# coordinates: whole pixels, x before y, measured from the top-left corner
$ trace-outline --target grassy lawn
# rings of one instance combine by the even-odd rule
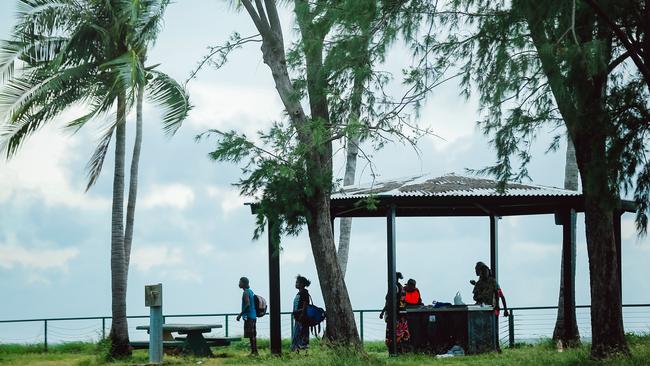
[[[384,345],[379,342],[366,344],[366,354],[337,352],[323,348],[314,343],[308,354],[291,354],[287,352],[281,357],[270,356],[268,350],[268,342],[260,341],[262,347],[261,356],[256,358],[247,357],[247,343],[243,342],[227,348],[214,348],[215,358],[203,359],[187,357],[165,356],[165,365],[267,365],[341,366],[356,365],[455,365],[498,366],[541,365],[545,366],[564,365],[650,365],[650,336],[629,336],[629,340],[632,353],[631,357],[614,357],[605,361],[597,362],[588,359],[589,351],[587,346],[572,350],[566,350],[560,353],[548,343],[534,346],[523,346],[512,349],[505,349],[502,354],[490,354],[478,356],[469,356],[441,359],[426,355],[413,355],[388,358]],[[0,365],[24,366],[51,366],[138,365],[146,364],[148,359],[146,351],[136,351],[130,360],[108,363],[103,358],[104,351],[102,345],[83,343],[71,343],[51,347],[48,353],[42,352],[42,346],[0,345]]]

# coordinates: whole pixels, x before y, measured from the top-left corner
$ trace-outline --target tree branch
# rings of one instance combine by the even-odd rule
[[[584,0],[594,11],[609,27],[612,30],[619,40],[630,54],[630,56],[645,79],[649,92],[650,90],[650,71],[649,66],[644,63],[625,33],[608,15],[594,0]]]

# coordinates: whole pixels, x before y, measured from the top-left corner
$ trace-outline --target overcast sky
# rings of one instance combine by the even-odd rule
[[[211,162],[207,157],[214,141],[194,142],[194,136],[210,128],[235,129],[251,134],[282,117],[282,107],[266,65],[262,63],[258,44],[238,51],[220,71],[206,70],[188,88],[195,107],[176,137],[163,136],[155,107],[146,106],[138,204],[127,303],[129,315],[145,314],[143,285],[160,282],[164,283],[164,313],[210,313],[238,311],[240,295],[236,280],[246,274],[255,292],[268,297],[266,241],[251,241],[255,220],[232,184],[241,176],[239,166]],[[54,122],[33,136],[14,159],[0,164],[0,319],[110,315],[110,207],[113,159],[110,153],[98,184],[85,194],[85,166],[99,136],[93,124],[74,135]],[[488,218],[400,218],[397,222],[397,263],[406,278],[416,278],[425,302],[451,301],[458,290],[470,302],[474,262],[489,261]],[[462,99],[456,85],[450,84],[436,89],[424,109],[419,123],[430,127],[445,140],[428,136],[421,142],[419,158],[408,146],[395,145],[373,154],[379,179],[429,173],[438,175],[491,165],[495,157],[486,137],[474,127],[479,116],[476,103]],[[500,224],[500,282],[511,306],[556,305],[559,282],[561,230],[551,215],[504,218]],[[248,18],[217,0],[178,0],[168,8],[164,28],[148,60],[182,82],[209,46],[223,43],[234,30],[244,35],[255,34]],[[354,308],[381,308],[385,291],[385,221],[380,219],[354,219],[347,284]],[[623,303],[650,303],[649,266],[650,242],[636,239],[631,215],[623,216]],[[281,258],[283,309],[288,311],[294,292],[293,279],[298,272],[312,279],[311,292],[316,303],[323,304],[306,234],[295,238],[284,238]],[[556,153],[544,154],[555,131],[541,131],[529,172],[534,183],[562,187],[565,145]],[[588,270],[583,216],[578,216],[576,300],[580,305],[589,303]],[[0,1],[0,37],[6,38],[13,22],[15,1]],[[0,325],[0,340],[28,339],[39,330]],[[386,68],[396,72],[407,58],[405,49],[394,48]],[[369,170],[359,166],[357,180],[371,180]],[[294,35],[290,18],[285,14],[285,34]],[[344,174],[340,156],[334,173],[340,178]]]

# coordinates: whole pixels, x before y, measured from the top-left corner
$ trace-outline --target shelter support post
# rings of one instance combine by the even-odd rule
[[[577,329],[576,323],[575,302],[575,266],[576,236],[576,212],[573,208],[562,214],[563,239],[562,252],[562,270],[564,274],[563,283],[563,305],[564,310],[563,325],[565,334],[562,338],[569,341],[578,340],[578,334],[574,334],[574,330]]]
[[[614,211],[613,220],[614,236],[616,248],[617,260],[617,271],[619,284],[620,298],[621,304],[623,303],[622,300],[622,259],[621,224],[621,217],[623,212],[618,211]]]
[[[395,240],[396,242],[395,227],[396,210],[395,206],[389,206],[387,214],[387,269],[388,273],[387,278],[388,296],[387,307],[387,319],[389,332],[388,336],[389,342],[389,355],[397,355],[397,349],[396,328],[398,311],[397,306],[397,302],[396,285],[397,281],[396,274],[396,249]]]
[[[494,277],[498,284],[499,279],[498,272],[498,223],[499,217],[491,214],[490,217],[490,267],[492,271]],[[494,343],[496,348],[500,347],[499,346],[499,324],[498,317],[494,316]],[[496,305],[498,304],[499,299],[496,299],[497,303],[494,304]]]
[[[281,355],[281,320],[280,297],[280,262],[279,258],[280,248],[280,237],[278,223],[270,218],[268,220],[268,247],[269,269],[269,283],[270,333],[270,342],[271,354],[276,355]]]
[[[490,215],[490,267],[497,282],[499,281],[498,272],[498,223],[499,217],[494,215]]]

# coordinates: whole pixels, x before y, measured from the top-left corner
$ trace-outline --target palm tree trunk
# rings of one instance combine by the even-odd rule
[[[125,270],[128,281],[128,276],[133,234],[134,221],[137,196],[139,163],[142,143],[142,126],[143,120],[142,111],[144,92],[144,84],[140,84],[138,90],[136,109],[136,132],[132,160],[130,169],[129,186],[129,191],[126,216],[126,226],[124,240],[125,262]]]
[[[126,275],[124,239],[123,209],[124,193],[125,149],[126,128],[125,124],[126,114],[126,96],[122,93],[118,96],[115,157],[114,179],[113,186],[111,252],[111,274],[112,296],[112,323],[110,335],[111,343],[111,356],[116,357],[122,357],[130,355],[129,343],[128,326],[126,315]]]
[[[565,290],[564,285],[565,276],[569,275],[575,278],[575,270],[576,252],[575,241],[569,241],[574,244],[571,249],[572,267],[570,274],[566,274],[564,270],[564,265],[561,265],[561,273],[558,303],[558,312],[555,326],[553,334],[553,340],[560,340],[564,346],[574,347],[580,345],[580,334],[577,326],[575,302],[573,302],[569,308],[565,308],[564,297]],[[579,175],[574,144],[569,134],[567,134],[567,147],[565,159],[565,171],[564,188],[570,190],[578,191],[578,181]],[[569,323],[573,325],[573,329],[565,329],[565,320],[566,316],[572,318]],[[569,218],[570,222],[576,223],[575,212],[573,212]],[[574,225],[572,228],[574,237],[576,229]],[[563,253],[565,248],[562,248]]]

